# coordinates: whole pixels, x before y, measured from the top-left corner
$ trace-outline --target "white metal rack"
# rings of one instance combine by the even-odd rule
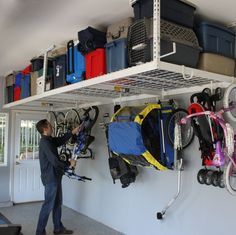
[[[118,102],[122,100],[133,100],[172,95],[198,91],[207,86],[213,87],[218,86],[224,87],[235,81],[235,78],[190,68],[178,65],[167,63],[160,61],[160,0],[154,0],[154,14],[153,23],[154,27],[153,48],[153,61],[147,63],[122,70],[95,78],[45,92],[39,95],[32,96],[18,101],[3,105],[4,109],[48,110],[52,109],[55,110],[64,109],[77,106],[78,107],[106,104]]]

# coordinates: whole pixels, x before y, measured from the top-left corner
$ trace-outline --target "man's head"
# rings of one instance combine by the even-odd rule
[[[36,124],[36,128],[38,132],[42,135],[51,136],[53,131],[51,124],[45,119],[42,120],[41,120]]]

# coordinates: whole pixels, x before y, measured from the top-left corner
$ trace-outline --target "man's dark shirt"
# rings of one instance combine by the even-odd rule
[[[71,131],[70,133],[66,133],[63,137],[54,137],[42,135],[40,140],[39,147],[39,157],[41,172],[41,177],[43,185],[54,182],[56,182],[60,181],[64,173],[65,168],[67,164],[59,160],[58,155],[57,147],[58,147],[64,144],[69,140],[72,135]]]

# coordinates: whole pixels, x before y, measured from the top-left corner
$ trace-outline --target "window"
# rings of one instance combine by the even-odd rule
[[[40,135],[39,134],[36,129],[36,125],[37,121],[33,120],[21,120],[20,133],[20,160],[34,160],[39,158],[39,151],[38,153]]]
[[[3,113],[0,113],[0,166],[2,165],[6,165],[7,163],[7,131],[8,125],[7,127],[8,121],[8,115]]]

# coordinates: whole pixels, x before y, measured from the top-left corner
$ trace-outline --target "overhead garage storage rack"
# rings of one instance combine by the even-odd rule
[[[93,105],[98,105],[114,103],[122,101],[127,101],[141,99],[146,99],[181,94],[198,91],[207,86],[211,88],[218,86],[224,87],[234,82],[236,78],[208,72],[183,66],[172,64],[160,61],[160,0],[154,0],[153,29],[154,34],[153,41],[153,61],[101,76],[59,88],[44,92],[43,94],[33,96],[14,102],[6,104],[2,107],[6,109],[45,110],[61,110],[73,107],[83,107]],[[173,48],[173,52],[169,52],[174,54],[174,45]]]

